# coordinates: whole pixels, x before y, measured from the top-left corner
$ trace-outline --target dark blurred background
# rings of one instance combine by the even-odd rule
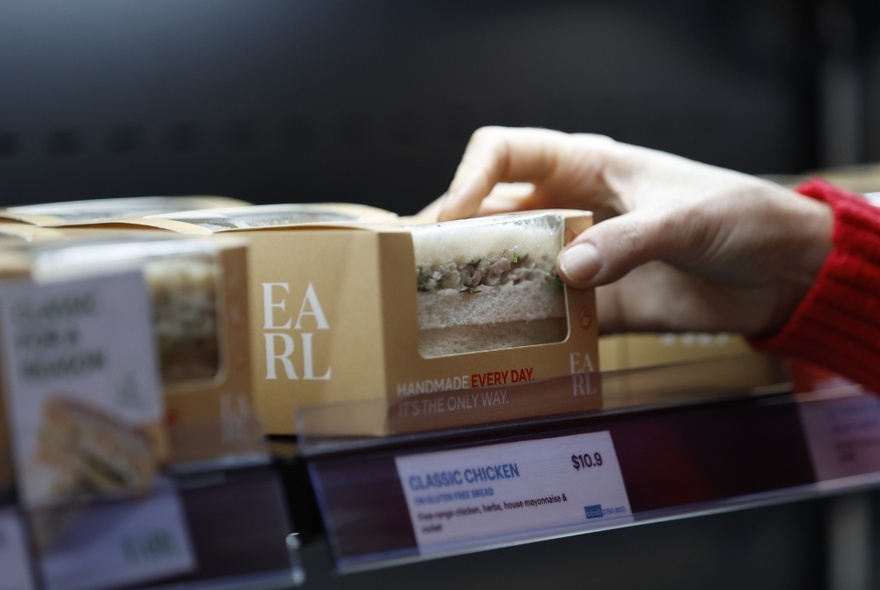
[[[101,197],[159,194],[221,194],[258,202],[353,201],[410,214],[446,190],[471,131],[485,124],[542,126],[571,131],[590,131],[756,174],[795,174],[821,167],[880,160],[880,36],[876,35],[880,3],[875,0],[737,0],[726,2],[687,0],[498,1],[228,0],[49,0],[34,2],[0,0],[0,205]]]
[[[446,189],[470,134],[482,124],[525,125],[598,133],[755,174],[797,174],[825,167],[880,161],[880,8],[879,0],[592,0],[468,1],[264,0],[0,0],[0,206],[49,201],[137,195],[220,194],[256,202],[350,201],[375,205],[403,213],[415,212]],[[808,503],[624,530],[439,563],[441,586],[457,568],[479,581],[500,571],[520,573],[535,564],[530,580],[579,583],[584,570],[615,571],[620,586],[698,588],[824,588],[831,545],[826,528],[834,519]],[[413,579],[430,582],[433,565],[389,570],[399,586],[377,583],[374,587],[411,587]],[[363,588],[384,578],[353,578],[351,587]],[[871,535],[880,535],[876,508]]]

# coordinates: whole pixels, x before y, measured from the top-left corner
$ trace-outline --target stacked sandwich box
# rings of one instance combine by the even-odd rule
[[[222,506],[245,501],[244,490],[264,495],[263,510],[247,518],[275,535],[257,574],[266,577],[265,566],[280,568],[278,575],[289,578],[289,556],[282,540],[290,532],[278,480],[268,468],[262,431],[251,400],[245,241],[231,237],[207,240],[167,234],[111,231],[68,233],[16,221],[8,224],[10,234],[24,236],[0,243],[0,327],[3,381],[0,428],[0,488],[15,488],[19,505],[6,503],[0,516],[20,529],[24,553],[34,550],[34,567],[23,566],[43,588],[67,590],[125,587],[162,580],[197,579],[218,575],[201,560],[205,542],[225,533],[221,524],[237,520]],[[228,575],[254,571],[255,564],[239,559]],[[202,483],[190,490],[187,473]],[[197,502],[206,495],[215,498],[206,507]],[[211,558],[230,561],[232,554],[218,554]]]
[[[23,236],[25,242],[44,245],[0,269],[5,277],[14,272],[33,277],[35,273],[44,275],[41,280],[79,274],[109,273],[126,268],[142,271],[148,287],[171,444],[170,459],[175,465],[262,454],[262,429],[253,410],[251,394],[246,244],[242,239],[190,240],[148,232],[85,231],[73,233],[59,228],[142,215],[248,205],[244,200],[215,196],[158,196],[52,203],[6,208],[0,212],[0,219],[10,235]]]
[[[100,237],[94,235],[51,239],[7,255],[3,270],[5,276],[26,274],[32,281],[43,283],[81,276],[111,276],[115,273],[134,270],[142,274],[148,292],[151,322],[148,327],[158,359],[158,368],[170,439],[170,460],[177,464],[213,460],[262,452],[262,432],[250,396],[250,354],[248,344],[248,317],[246,271],[246,245],[240,240],[194,240],[155,235],[143,236],[102,233]]]

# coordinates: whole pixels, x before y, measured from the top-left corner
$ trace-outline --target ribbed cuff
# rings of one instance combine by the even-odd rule
[[[860,197],[842,190],[820,179],[813,179],[797,187],[798,192],[829,204],[834,210],[833,248],[813,286],[785,326],[776,335],[763,339],[754,338],[749,341],[757,348],[771,353],[798,358],[824,367],[861,384],[869,390],[880,392],[880,210]]]

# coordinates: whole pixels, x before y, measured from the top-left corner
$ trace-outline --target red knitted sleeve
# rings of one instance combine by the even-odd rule
[[[765,351],[801,359],[824,367],[861,384],[871,391],[880,392],[880,208],[875,207],[859,196],[848,193],[820,179],[813,179],[796,188],[802,194],[828,203],[834,209],[833,249],[822,268],[815,284],[784,327],[776,335],[763,339],[751,339],[752,344]]]

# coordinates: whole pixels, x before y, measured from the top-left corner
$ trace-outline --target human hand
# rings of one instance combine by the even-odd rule
[[[559,255],[558,274],[573,288],[597,288],[599,325],[602,331],[734,331],[754,335],[769,335],[782,326],[811,286],[832,246],[833,213],[826,205],[767,180],[685,159],[671,154],[616,142],[606,137],[544,130],[489,127],[478,130],[469,142],[446,197],[429,209],[440,220],[539,208],[572,208],[592,210],[596,224],[579,236]]]

